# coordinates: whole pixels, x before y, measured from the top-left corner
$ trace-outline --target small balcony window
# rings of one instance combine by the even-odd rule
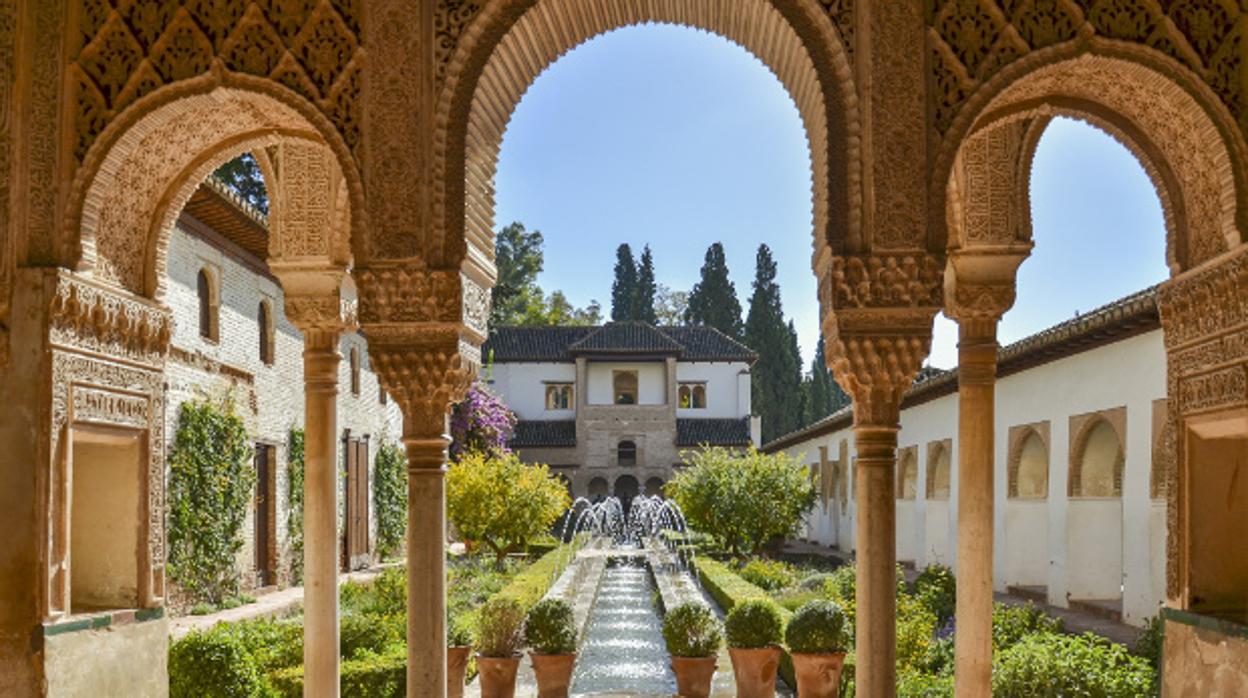
[[[635,442],[630,440],[619,441],[617,448],[617,462],[619,466],[635,466],[637,462],[637,448]]]
[[[555,383],[546,385],[545,396],[545,408],[548,410],[563,410],[572,409],[574,402],[574,392],[572,384],[568,383]]]
[[[618,370],[613,372],[614,404],[619,405],[634,405],[638,403],[638,373],[634,370]]]

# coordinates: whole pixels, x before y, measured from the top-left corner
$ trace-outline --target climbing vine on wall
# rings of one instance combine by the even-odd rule
[[[288,480],[287,538],[289,546],[291,582],[295,584],[302,582],[303,574],[304,455],[304,431],[299,428],[292,428],[289,433],[287,450],[288,458],[287,468]]]
[[[242,531],[255,483],[255,472],[251,462],[253,452],[242,420],[234,411],[232,403],[187,402],[182,404],[172,452],[169,457],[170,468],[169,483],[168,567],[171,579],[196,602],[218,603],[239,591],[240,575],[235,559],[243,545]]]
[[[401,552],[406,530],[407,500],[407,483],[406,460],[402,450],[394,444],[385,443],[381,447],[376,458],[374,482],[374,501],[378,524],[378,552],[383,558]]]

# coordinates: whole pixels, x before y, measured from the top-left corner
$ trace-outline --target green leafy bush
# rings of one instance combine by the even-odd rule
[[[168,502],[168,567],[170,578],[194,600],[217,604],[238,592],[240,579],[236,558],[243,545],[242,531],[253,492],[255,471],[251,466],[252,451],[248,435],[242,420],[227,403],[219,407],[207,402],[187,402],[182,404],[172,452],[169,456]]]
[[[478,453],[468,453],[449,468],[446,478],[446,504],[448,517],[465,539],[483,544],[493,551],[499,565],[509,553],[523,549],[529,540],[547,531],[571,503],[564,485],[551,475],[546,465],[526,465],[514,454],[485,455]]]
[[[992,630],[994,652],[1009,648],[1028,635],[1039,632],[1048,633],[1060,633],[1064,627],[1061,620],[1050,616],[1035,607],[1029,602],[1025,605],[1011,606],[998,602],[993,605]]]
[[[1125,647],[1090,634],[1075,636],[1041,632],[1027,635],[1016,644],[1000,653],[994,665],[993,678],[993,694],[1016,698],[1058,698],[1068,696],[1090,696],[1098,698],[1136,698],[1149,694],[1154,680],[1154,671],[1145,660],[1130,654]]]
[[[767,599],[748,599],[738,604],[728,613],[725,623],[725,630],[728,646],[734,648],[761,648],[780,644],[783,637],[784,621],[779,608],[775,603]]]
[[[899,594],[896,600],[896,660],[899,671],[905,669],[921,670],[925,666],[937,626],[936,617],[917,596],[909,594]]]
[[[773,538],[793,533],[814,504],[816,496],[806,465],[785,453],[765,454],[752,449],[744,455],[720,446],[683,454],[690,466],[677,473],[665,487],[665,493],[679,504],[691,527],[713,536],[734,555],[757,553]]]
[[[340,655],[345,658],[354,658],[365,653],[380,654],[395,647],[402,646],[405,638],[406,623],[403,616],[386,616],[355,614],[343,615],[340,621]]]
[[[935,675],[912,671],[904,671],[897,676],[896,698],[953,698],[954,694],[953,675]]]
[[[507,596],[497,595],[486,603],[481,609],[478,621],[477,651],[482,656],[488,657],[509,658],[517,654],[521,645],[521,633],[526,612],[517,600]]]
[[[402,450],[393,444],[384,442],[377,453],[373,483],[374,503],[377,520],[377,547],[379,555],[384,558],[402,552],[406,532],[407,514],[407,463]]]
[[[1155,669],[1160,668],[1164,636],[1164,619],[1159,615],[1149,618],[1145,623],[1144,631],[1132,647],[1132,652],[1145,660]]]
[[[524,624],[524,632],[525,642],[536,655],[563,655],[575,653],[577,649],[577,635],[573,610],[564,600],[551,598],[540,601],[529,609]]]
[[[263,696],[266,685],[256,663],[239,638],[231,634],[208,631],[195,631],[176,642],[170,648],[168,666],[170,680],[169,691],[170,698],[250,698]]]
[[[236,623],[225,623],[214,626],[210,632],[217,635],[226,636],[239,643],[250,656],[261,673],[266,675],[275,670],[300,665],[303,659],[303,627],[301,622],[296,620],[255,620]]]
[[[753,559],[742,566],[738,573],[745,580],[767,591],[774,591],[786,588],[795,584],[796,576],[790,566],[780,561],[757,559]]]
[[[515,600],[525,611],[540,601],[570,561],[572,557],[565,548],[574,544],[569,543],[548,553],[515,575],[507,585],[491,598],[505,597]]]
[[[834,602],[825,600],[816,600],[807,603],[798,609],[790,619],[785,630],[785,641],[791,652],[806,653],[823,653],[844,652],[850,647],[850,641],[847,619],[841,607]]]
[[[395,650],[382,655],[363,653],[360,657],[343,661],[340,667],[340,695],[352,698],[403,698],[405,692],[407,659],[405,650],[400,651]],[[270,682],[277,694],[285,698],[302,698],[304,673],[302,665],[272,673]]]
[[[470,617],[466,615],[456,614],[451,616],[448,622],[448,647],[460,647],[472,645],[474,640],[474,625]]]
[[[303,528],[304,506],[304,466],[305,434],[302,429],[293,428],[289,431],[287,450],[287,486],[288,506],[286,523],[289,552],[291,583],[298,584],[303,581]]]
[[[915,592],[926,608],[936,616],[938,624],[943,624],[954,616],[956,608],[956,580],[951,570],[943,565],[931,565],[920,572],[915,582]]]
[[[678,657],[706,657],[715,655],[722,642],[722,631],[720,622],[713,612],[705,605],[689,601],[676,607],[666,613],[663,620],[662,632],[669,654]]]

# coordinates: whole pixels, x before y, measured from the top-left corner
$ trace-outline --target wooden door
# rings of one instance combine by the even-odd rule
[[[276,583],[275,566],[275,509],[276,499],[274,495],[275,479],[275,449],[272,445],[256,444],[254,460],[256,475],[254,510],[254,566],[256,574],[256,582],[258,586],[268,586]]]
[[[371,562],[369,546],[369,451],[367,439],[351,438],[345,438],[346,476],[344,487],[345,514],[343,567],[347,570],[360,569],[368,566]]]

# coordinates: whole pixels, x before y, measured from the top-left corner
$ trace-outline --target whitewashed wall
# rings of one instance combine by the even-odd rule
[[[603,362],[589,361],[587,367],[587,403],[591,405],[614,405],[613,371],[635,370],[638,374],[638,405],[663,405],[667,402],[666,367],[663,361],[639,362]]]
[[[1164,596],[1165,502],[1149,498],[1152,451],[1152,401],[1165,397],[1165,356],[1160,329],[1003,377],[996,388],[994,588],[1002,592],[1010,585],[1045,585],[1051,605],[1066,606],[1069,598],[1116,596],[1113,579],[1120,578],[1124,620],[1137,625],[1155,614]],[[956,569],[958,463],[957,458],[957,394],[953,394],[903,410],[898,447],[919,446],[919,492],[914,502],[898,502],[898,551],[914,552],[919,568],[946,559]],[[1121,501],[1073,501],[1067,498],[1070,417],[1120,407],[1126,407],[1125,465]],[[1008,500],[1009,429],[1013,426],[1048,421],[1049,485],[1045,500]],[[853,546],[852,468],[847,506],[817,506],[805,535],[809,539],[850,552]],[[952,438],[951,495],[947,501],[926,498],[929,443]],[[818,461],[819,446],[827,446],[830,460],[836,459],[838,443],[847,439],[852,459],[853,435],[848,428],[799,443],[784,450],[793,455],[805,454],[804,462]]]
[[[516,414],[520,420],[569,420],[575,417],[574,400],[572,408],[565,410],[546,410],[545,389],[547,383],[575,383],[576,369],[574,362],[562,363],[500,363],[492,366],[489,375],[492,389]]]
[[[677,362],[677,382],[705,382],[707,390],[707,402],[705,409],[677,408],[677,416],[681,418],[739,418],[749,414],[749,396],[748,365],[743,362]],[[743,372],[748,377],[744,384],[744,395],[742,395],[742,382],[739,378]],[[744,412],[742,408],[742,398],[744,398]]]

